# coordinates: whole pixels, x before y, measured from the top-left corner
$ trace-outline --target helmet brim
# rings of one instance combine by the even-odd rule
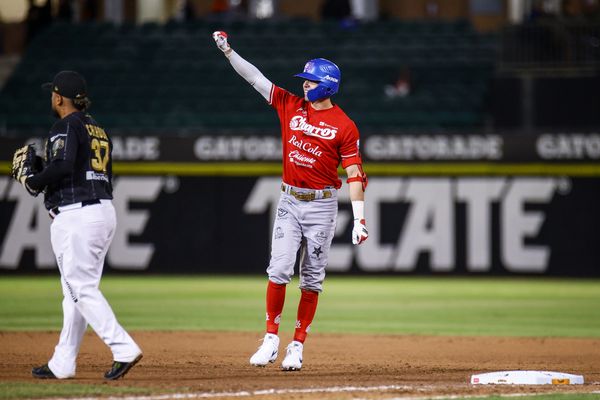
[[[317,76],[313,74],[307,72],[304,72],[294,75],[294,77],[297,77],[312,81],[316,82],[320,82],[323,80]]]

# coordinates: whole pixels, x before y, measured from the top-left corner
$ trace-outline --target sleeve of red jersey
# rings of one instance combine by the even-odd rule
[[[288,99],[292,94],[278,86],[273,83],[271,91],[269,104],[277,110],[283,109]]]
[[[351,165],[356,164],[362,164],[359,148],[360,143],[359,138],[359,134],[358,129],[353,122],[343,137],[342,142],[340,147],[340,151],[342,166],[344,169]]]

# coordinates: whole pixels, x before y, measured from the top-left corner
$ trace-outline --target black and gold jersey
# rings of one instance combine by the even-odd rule
[[[83,112],[75,112],[54,123],[50,131],[46,144],[45,156],[47,165],[57,161],[65,161],[72,165],[71,172],[60,179],[47,185],[45,192],[45,205],[47,209],[63,206],[75,203],[99,199],[112,199],[112,142],[107,134],[90,115]]]

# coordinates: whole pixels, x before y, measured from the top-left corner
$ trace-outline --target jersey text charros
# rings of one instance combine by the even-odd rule
[[[312,189],[341,188],[341,181],[338,176],[337,168],[340,163],[345,168],[353,164],[361,164],[359,149],[359,132],[353,121],[336,105],[329,109],[323,110],[315,110],[309,102],[278,87],[273,85],[270,104],[277,110],[280,121],[283,146],[283,181],[293,186]]]

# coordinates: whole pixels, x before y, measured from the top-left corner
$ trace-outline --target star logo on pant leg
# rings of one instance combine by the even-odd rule
[[[320,254],[324,251],[321,250],[321,246],[317,247],[315,247],[312,253],[312,254],[316,255],[317,258],[320,258]]]

